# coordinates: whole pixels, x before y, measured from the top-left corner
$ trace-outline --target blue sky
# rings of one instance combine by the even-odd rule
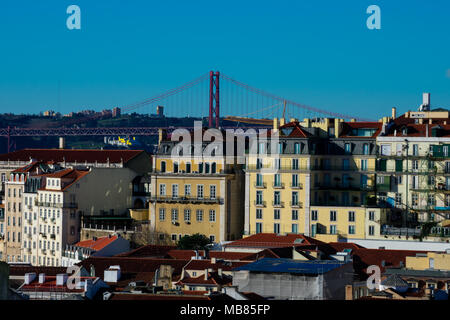
[[[450,2],[445,0],[423,1],[299,1],[228,0],[224,1],[175,1],[63,0],[19,1],[3,0],[0,5],[0,112],[35,113],[51,108],[64,113],[85,108],[100,109],[129,104],[147,98],[188,81],[210,70],[219,70],[234,78],[270,92],[313,107],[375,119],[390,114],[390,107],[397,106],[400,112],[416,109],[421,102],[421,92],[431,92],[432,106],[450,107]],[[66,25],[66,7],[76,3],[81,9],[81,30],[67,30]],[[366,26],[366,9],[371,3],[381,7],[381,30],[369,30]],[[60,87],[60,101],[58,105],[58,82]]]

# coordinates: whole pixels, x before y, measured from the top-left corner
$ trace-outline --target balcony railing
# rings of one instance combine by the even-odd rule
[[[301,183],[294,184],[292,183],[291,182],[290,187],[293,189],[303,189],[303,184]]]
[[[293,208],[302,208],[303,206],[302,202],[298,201],[290,201],[290,206]]]
[[[223,203],[223,199],[222,198],[214,197],[213,198],[209,197],[193,197],[187,196],[189,197],[183,196],[184,197],[163,196],[159,196],[155,197],[151,197],[149,202],[157,202],[178,203],[208,203],[213,204],[217,203],[218,204]]]
[[[266,201],[256,201],[255,199],[254,204],[255,206],[260,207],[266,207]]]
[[[282,201],[272,201],[272,206],[278,208],[283,208],[284,206],[284,202]]]
[[[266,183],[264,182],[259,183],[255,182],[254,185],[255,188],[264,189],[266,188]]]
[[[285,185],[284,183],[280,182],[278,183],[273,183],[273,185],[272,185],[274,189],[284,189]]]

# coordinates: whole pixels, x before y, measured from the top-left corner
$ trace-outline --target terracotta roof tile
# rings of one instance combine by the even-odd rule
[[[81,241],[75,244],[74,246],[88,248],[98,251],[102,249],[118,239],[118,236],[114,236],[110,237],[106,236],[93,240],[93,239]]]

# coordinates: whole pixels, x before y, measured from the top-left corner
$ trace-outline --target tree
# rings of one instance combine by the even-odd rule
[[[181,238],[177,243],[177,245],[178,249],[187,250],[204,250],[207,245],[211,243],[210,239],[206,237],[206,236],[202,234],[197,233],[191,236],[187,235],[186,235]]]
[[[131,234],[130,240],[133,246],[138,247],[148,245],[170,245],[170,236],[167,234],[158,233],[151,230],[149,224],[143,224],[138,227],[136,231]]]

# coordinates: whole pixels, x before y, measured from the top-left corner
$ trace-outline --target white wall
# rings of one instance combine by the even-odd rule
[[[405,250],[428,251],[445,251],[446,249],[450,249],[450,243],[443,242],[419,241],[395,240],[386,240],[352,239],[347,239],[347,242],[354,243],[370,249],[377,249],[380,247],[385,247],[385,249],[398,250]]]

